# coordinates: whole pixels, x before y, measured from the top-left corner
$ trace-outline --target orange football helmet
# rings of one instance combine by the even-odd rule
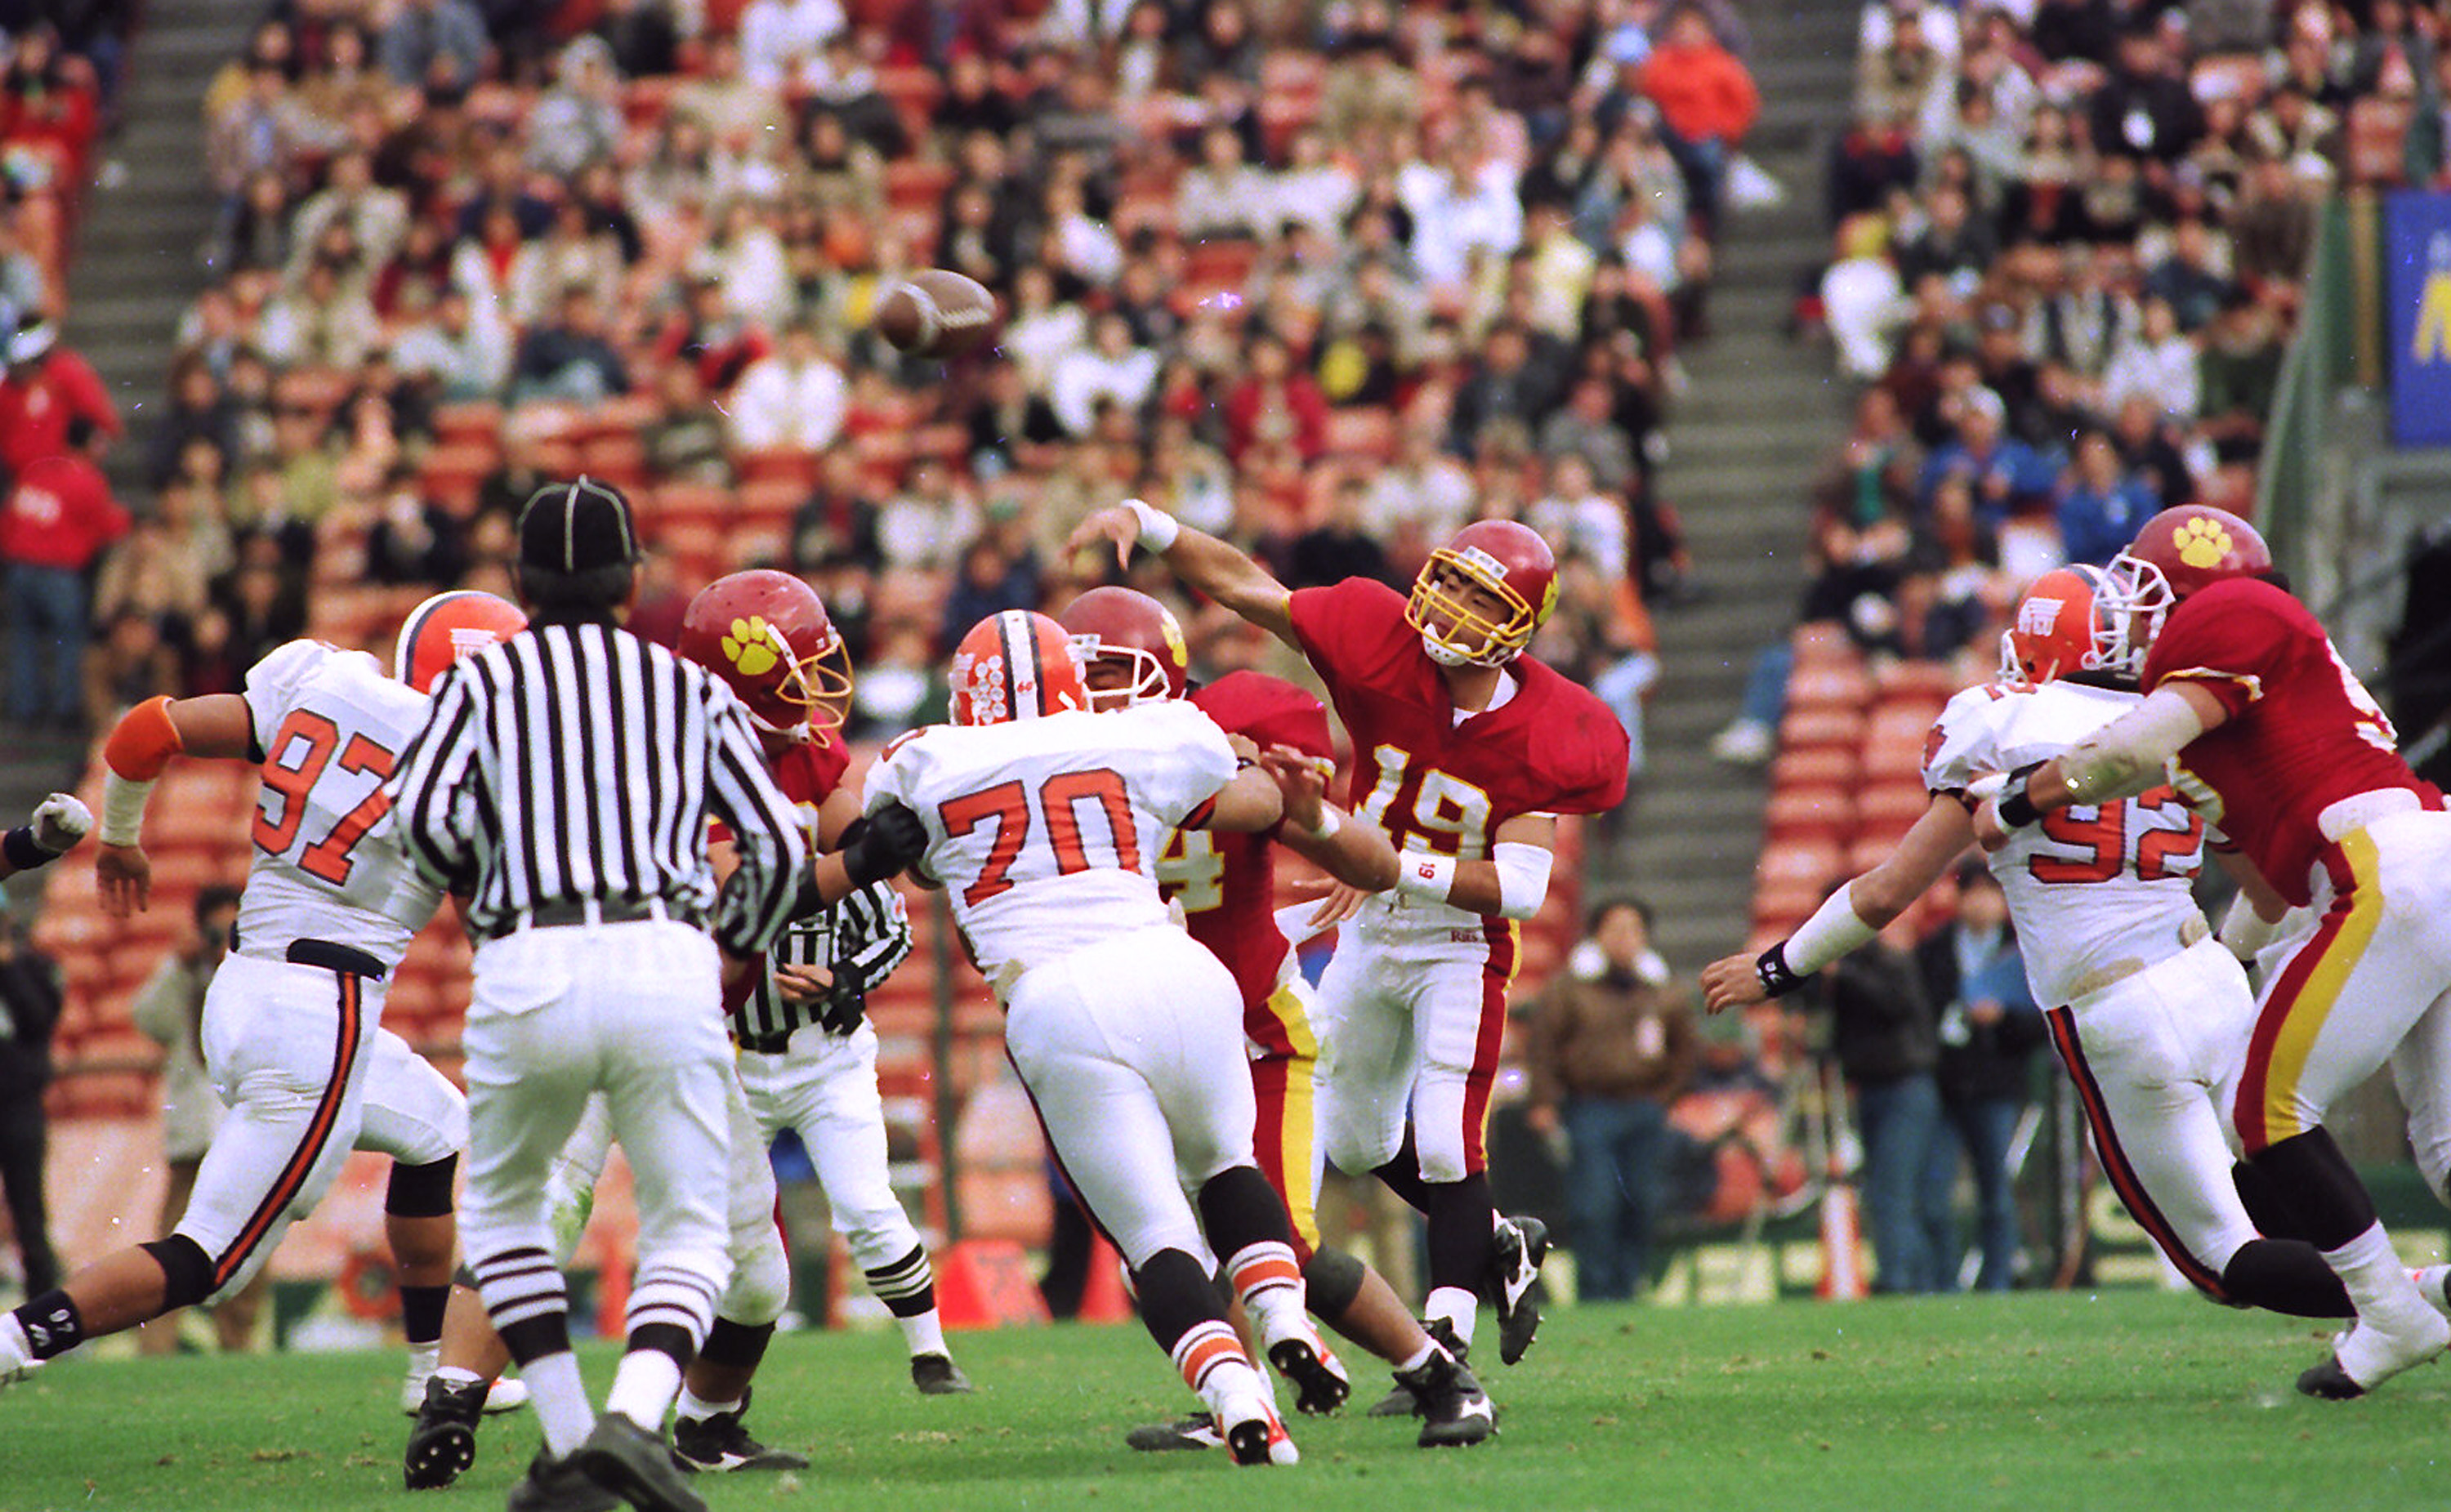
[[[951,718],[953,725],[981,726],[1092,708],[1074,642],[1060,624],[1048,616],[1025,610],[1006,610],[978,622],[959,641],[951,665]]]
[[[1558,595],[1556,562],[1549,544],[1536,532],[1518,521],[1496,520],[1468,523],[1430,557],[1418,577],[1406,607],[1405,619],[1422,637],[1426,654],[1443,665],[1500,666],[1520,656],[1554,608]],[[1505,605],[1505,618],[1494,619],[1468,605],[1448,579],[1452,576],[1487,591]]]
[[[720,677],[747,707],[756,726],[769,734],[793,736],[838,728],[847,717],[853,679],[846,647],[814,590],[797,577],[780,571],[758,569],[729,574],[703,587],[686,608],[677,653]]]
[[[1100,586],[1079,595],[1057,618],[1082,657],[1084,671],[1103,660],[1120,661],[1128,669],[1131,680],[1123,690],[1091,692],[1092,705],[1101,709],[1129,706],[1138,702],[1184,697],[1188,681],[1188,649],[1177,619],[1162,602],[1145,594],[1119,586]]]
[[[2072,564],[2042,575],[2022,595],[2009,628],[2002,633],[2000,681],[2030,689],[2075,672],[2108,672],[2132,677],[2139,668],[2127,661],[2119,630],[2102,607],[2103,569],[2088,564]]]
[[[512,637],[527,627],[527,616],[514,604],[495,595],[478,590],[454,590],[431,596],[413,609],[402,625],[395,646],[394,674],[397,679],[421,694],[430,693],[439,677],[458,658]]]

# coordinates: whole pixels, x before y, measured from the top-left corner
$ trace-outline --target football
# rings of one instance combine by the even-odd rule
[[[928,269],[890,287],[878,300],[873,318],[875,328],[898,350],[909,355],[939,359],[959,356],[980,345],[995,329],[997,310],[994,295],[974,280],[951,270]]]

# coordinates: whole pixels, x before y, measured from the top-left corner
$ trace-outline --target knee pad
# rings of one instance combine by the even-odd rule
[[[1341,1251],[1323,1247],[1315,1252],[1302,1272],[1309,1309],[1318,1316],[1334,1322],[1353,1305],[1363,1286],[1367,1270],[1359,1259]]]
[[[755,1327],[775,1324],[790,1304],[791,1279],[788,1262],[778,1240],[772,1239],[772,1226],[768,1226],[769,1241],[736,1254],[732,1277],[716,1308],[721,1318]]]
[[[166,1275],[165,1311],[201,1304],[212,1294],[212,1263],[201,1247],[186,1235],[175,1233],[166,1238],[149,1242],[139,1247],[160,1266]]]
[[[422,1218],[448,1215],[453,1211],[455,1182],[458,1156],[454,1154],[428,1164],[412,1166],[394,1162],[386,1190],[385,1212],[402,1218]]]

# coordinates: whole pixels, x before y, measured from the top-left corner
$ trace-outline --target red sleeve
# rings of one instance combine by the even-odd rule
[[[2239,581],[2209,586],[2174,607],[2148,653],[2142,683],[2147,692],[2172,681],[2190,681],[2215,697],[2230,717],[2237,717],[2270,690],[2301,628],[2287,611],[2295,602],[2268,584]]]
[[[1390,644],[1414,634],[1404,622],[1404,599],[1392,588],[1374,579],[1351,579],[1329,586],[1295,590],[1289,597],[1289,613],[1296,638],[1309,661],[1334,695],[1342,688],[1352,686],[1387,657]]]
[[[1246,671],[1231,674],[1196,692],[1192,700],[1229,732],[1243,734],[1263,747],[1284,745],[1310,756],[1333,759],[1333,741],[1323,703],[1304,690],[1275,677]]]
[[[1572,690],[1583,696],[1575,700],[1554,740],[1548,742],[1548,756],[1543,765],[1553,792],[1540,810],[1578,814],[1597,814],[1612,810],[1624,800],[1629,784],[1630,739],[1623,726],[1606,707],[1579,688]]]
[[[106,434],[115,438],[123,434],[123,423],[105,384],[90,364],[75,353],[62,353],[63,361],[57,364],[59,375],[72,412],[84,415]]]

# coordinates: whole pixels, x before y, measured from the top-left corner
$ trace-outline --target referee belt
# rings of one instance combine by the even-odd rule
[[[703,916],[694,904],[664,899],[628,896],[606,899],[560,899],[511,914],[500,927],[484,934],[486,940],[496,940],[525,930],[623,923],[656,920],[703,927]]]

